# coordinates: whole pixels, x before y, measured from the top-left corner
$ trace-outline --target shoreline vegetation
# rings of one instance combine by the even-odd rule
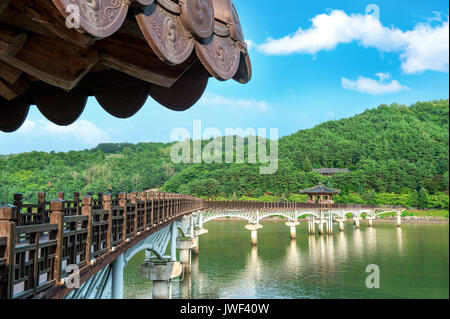
[[[407,224],[448,224],[449,222],[448,211],[447,213],[447,217],[439,216],[426,216],[428,215],[419,216],[415,215],[411,216],[402,216],[402,223]],[[377,216],[375,220],[372,221],[375,223],[396,223],[397,221],[396,217],[389,216],[385,217]],[[261,222],[282,222],[287,221],[287,218],[282,216],[274,216],[263,219]],[[215,221],[234,220],[239,221],[237,220],[244,221],[243,219],[236,217],[222,217],[215,219]],[[351,218],[347,217],[346,224],[352,224],[353,222]],[[305,220],[307,218],[300,218],[299,221]],[[365,218],[360,222],[364,224]]]

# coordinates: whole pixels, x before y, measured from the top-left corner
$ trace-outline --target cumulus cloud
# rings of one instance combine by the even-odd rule
[[[384,26],[374,15],[353,14],[349,15],[340,10],[333,10],[327,14],[320,14],[312,18],[312,26],[307,29],[300,28],[294,33],[278,39],[268,38],[263,44],[258,47],[259,51],[271,55],[285,55],[297,53],[304,54],[315,54],[320,51],[333,50],[340,44],[356,42],[365,47],[372,47],[384,52],[397,52],[402,63],[402,70],[409,74],[430,70],[444,72],[448,72],[449,60],[449,22],[438,19],[437,23],[432,24],[433,21],[417,24],[412,30],[404,31],[397,28]]]
[[[268,109],[268,104],[264,101],[257,101],[253,99],[230,99],[219,95],[207,93],[198,101],[202,104],[205,104],[213,106],[222,106],[236,108],[252,110],[265,111]]]
[[[364,93],[375,95],[379,95],[399,92],[404,90],[408,90],[409,88],[401,84],[395,80],[388,81],[392,76],[388,73],[378,73],[374,74],[380,79],[376,80],[372,79],[361,76],[355,81],[350,80],[346,78],[342,78],[341,83],[343,88],[359,92]]]
[[[250,51],[255,45],[255,44],[252,40],[249,39],[245,40],[245,41],[247,45],[247,49]]]
[[[94,124],[86,120],[80,120],[68,126],[59,126],[46,120],[38,120],[38,124],[34,121],[27,119],[19,130],[18,133],[26,135],[41,136],[65,140],[70,139],[80,142],[88,146],[95,146],[100,143],[107,142],[111,140],[107,132],[98,127]]]

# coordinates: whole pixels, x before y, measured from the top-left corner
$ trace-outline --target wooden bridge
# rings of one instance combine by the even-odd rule
[[[38,204],[24,204],[20,194],[14,195],[14,205],[0,206],[0,298],[122,298],[123,284],[123,270],[129,260],[139,251],[146,250],[146,261],[139,270],[141,274],[154,281],[153,296],[165,297],[168,282],[183,271],[190,272],[190,252],[198,253],[198,236],[208,231],[202,228],[204,223],[225,216],[242,218],[248,221],[246,228],[252,231],[252,243],[256,245],[256,231],[260,228],[259,221],[270,216],[285,216],[291,229],[291,237],[295,237],[295,227],[298,223],[297,219],[303,215],[308,215],[309,232],[313,233],[317,224],[319,228],[319,234],[323,234],[323,225],[327,225],[327,233],[332,233],[333,221],[339,221],[341,228],[347,214],[351,213],[358,229],[361,217],[365,214],[370,224],[377,214],[395,212],[400,220],[401,207],[337,204],[269,203],[234,201],[206,201],[194,197],[176,194],[147,192],[133,193],[86,195],[81,198],[79,193],[75,193],[72,200],[66,200],[63,193],[59,193],[58,199],[48,202],[44,193],[38,193]],[[168,277],[155,277],[155,273],[165,273],[169,273]],[[177,260],[177,248],[180,252],[180,264]]]

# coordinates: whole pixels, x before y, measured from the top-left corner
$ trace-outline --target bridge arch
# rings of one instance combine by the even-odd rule
[[[204,224],[207,222],[221,218],[228,217],[235,217],[241,219],[243,219],[250,223],[251,222],[252,222],[251,218],[242,215],[236,214],[231,213],[229,214],[220,214],[220,215],[204,217],[203,221],[201,222]]]
[[[390,210],[388,211],[384,211],[372,214],[374,215],[372,216],[378,216],[384,214],[392,213],[399,214],[402,212],[400,211],[394,210]]]

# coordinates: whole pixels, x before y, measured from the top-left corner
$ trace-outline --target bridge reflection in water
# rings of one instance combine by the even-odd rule
[[[300,226],[298,238],[294,240],[289,240],[289,232],[283,229],[283,222],[268,221],[264,223],[259,245],[254,247],[247,242],[242,222],[235,220],[220,220],[208,226],[210,231],[201,241],[202,248],[200,256],[195,258],[195,266],[191,274],[186,276],[182,282],[174,284],[173,294],[174,298],[299,298],[326,297],[326,289],[335,292],[345,285],[354,286],[354,280],[359,280],[359,286],[354,287],[354,295],[365,289],[365,267],[376,260],[383,265],[388,261],[383,259],[382,251],[391,252],[396,255],[401,245],[402,239],[390,224],[381,224],[381,234],[385,238],[377,239],[376,235],[380,230],[364,226],[359,231],[349,227],[344,231],[332,236],[309,235],[305,224]],[[230,252],[224,252],[221,243],[227,241]],[[220,236],[216,236],[222,229],[226,230]],[[287,236],[287,238],[280,240],[280,236]],[[399,262],[394,257],[393,262]],[[330,295],[333,299],[337,295]],[[235,232],[240,229],[239,234]]]
[[[185,195],[146,192],[142,193],[133,192],[129,194],[123,193],[114,196],[110,194],[94,196],[90,194],[81,198],[79,193],[74,193],[74,200],[65,200],[62,192],[58,199],[50,202],[46,201],[44,192],[39,194],[37,205],[23,204],[21,194],[16,194],[14,205],[0,206],[0,298],[123,298],[123,270],[132,257],[141,251],[146,251],[146,260],[139,268],[139,273],[153,282],[152,298],[167,298],[171,296],[172,282],[185,278],[182,286],[189,287],[190,274],[195,268],[195,256],[199,254],[199,237],[207,233],[203,225],[218,218],[231,217],[243,219],[248,222],[245,228],[250,230],[252,246],[258,245],[257,233],[262,227],[259,221],[272,216],[287,217],[291,240],[296,238],[296,229],[302,217],[306,217],[309,234],[318,234],[319,238],[312,256],[325,263],[324,271],[330,272],[334,266],[334,245],[332,237],[335,222],[339,223],[340,230],[344,230],[343,223],[349,214],[353,218],[356,230],[355,237],[359,234],[360,222],[364,214],[369,221],[381,214],[392,213],[397,214],[397,225],[401,226],[402,207],[335,204],[267,203],[235,201],[231,202],[206,201]],[[259,279],[261,266],[257,249],[252,249],[249,257],[248,274]],[[232,283],[228,289],[235,289],[240,286]],[[247,286],[240,288],[249,291],[255,288]],[[354,244],[363,245],[363,240],[356,240]],[[185,295],[191,294],[190,289],[185,288]]]

